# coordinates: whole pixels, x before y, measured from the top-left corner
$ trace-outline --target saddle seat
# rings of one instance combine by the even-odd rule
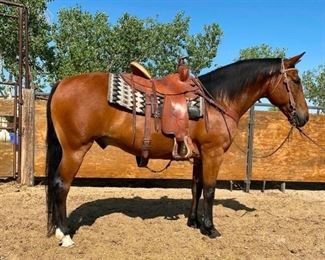
[[[132,61],[131,65],[132,73],[124,73],[123,77],[128,83],[132,81],[132,85],[138,90],[144,92],[150,92],[155,91],[159,94],[164,95],[176,95],[189,94],[189,95],[199,88],[197,86],[193,81],[189,74],[189,68],[185,65],[180,65],[177,73],[169,74],[161,78],[157,79],[152,79],[148,71],[141,65]],[[154,86],[155,90],[152,90]]]
[[[145,125],[145,129],[141,159],[137,158],[138,166],[146,166],[149,158],[151,129],[150,130],[151,120],[155,120],[154,124],[157,125],[157,119],[151,117],[157,115],[158,109],[157,95],[165,98],[161,115],[160,128],[163,133],[174,138],[174,145],[172,153],[174,159],[181,160],[187,159],[193,156],[193,154],[198,154],[197,149],[193,144],[189,134],[189,119],[187,102],[198,97],[200,92],[198,86],[190,75],[188,65],[187,67],[182,59],[179,64],[177,72],[170,74],[158,79],[152,79],[150,75],[143,66],[136,62],[131,62],[131,68],[133,73],[126,73],[122,74],[123,79],[133,88],[146,94]]]

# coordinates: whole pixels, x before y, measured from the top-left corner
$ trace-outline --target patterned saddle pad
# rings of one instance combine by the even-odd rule
[[[111,73],[109,78],[108,91],[108,100],[110,104],[114,104],[121,107],[125,108],[131,112],[133,109],[133,100],[134,100],[133,96],[132,87],[127,84],[119,74],[113,74]],[[201,96],[195,99],[188,102],[188,106],[189,118],[192,120],[197,120],[203,116],[203,105],[204,100]],[[136,113],[141,115],[145,115],[145,93],[137,90],[135,90]],[[164,98],[160,96],[157,96],[158,108],[158,116],[161,117],[161,113],[164,101]]]
[[[125,108],[131,112],[133,109],[133,98],[132,87],[127,84],[119,74],[115,74],[111,73],[109,78],[108,87],[108,101],[110,104],[114,104],[121,107]],[[197,120],[203,116],[203,105],[204,99],[201,97],[197,97],[199,98],[189,101],[187,104],[189,115],[190,120]],[[145,107],[146,93],[136,90],[135,91],[136,114],[143,115],[145,114]],[[161,113],[164,102],[164,98],[160,96],[157,96],[158,108],[158,116],[161,117]]]

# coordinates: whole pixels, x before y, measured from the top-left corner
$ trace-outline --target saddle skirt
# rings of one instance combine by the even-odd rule
[[[199,154],[197,147],[194,145],[190,137],[189,124],[190,119],[197,119],[203,116],[204,104],[204,91],[201,85],[192,77],[190,77],[189,68],[182,62],[179,64],[177,73],[168,74],[164,77],[157,79],[152,79],[148,73],[145,73],[141,66],[135,66],[132,74],[128,73],[118,74],[110,74],[108,97],[110,103],[119,105],[133,112],[133,143],[135,140],[136,114],[143,114],[145,118],[143,142],[141,150],[141,157],[138,157],[138,166],[143,167],[147,165],[150,156],[151,138],[152,131],[151,124],[153,121],[156,132],[160,131],[163,134],[174,139],[174,145],[171,152],[174,159],[181,160],[186,160]],[[160,117],[160,122],[157,121]]]

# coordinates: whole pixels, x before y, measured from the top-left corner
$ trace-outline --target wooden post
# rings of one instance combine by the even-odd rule
[[[34,136],[35,112],[35,108],[34,89],[25,89],[24,87],[22,94],[23,98],[23,102],[22,127],[22,157],[21,178],[20,182],[21,184],[30,186],[34,185],[34,141],[35,137]]]
[[[281,192],[283,192],[284,194],[286,187],[286,183],[285,182],[281,182],[280,187]]]
[[[252,174],[253,154],[253,145],[254,131],[255,111],[255,107],[254,105],[250,108],[249,113],[248,133],[247,153],[247,155],[246,162],[247,160],[246,169],[246,177],[244,183],[245,181],[245,192],[249,193],[250,189]]]
[[[262,185],[262,190],[261,190],[264,194],[266,186],[266,182],[267,181],[263,180]]]

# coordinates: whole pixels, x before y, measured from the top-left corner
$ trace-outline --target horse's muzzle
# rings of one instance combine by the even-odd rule
[[[291,124],[292,125],[296,127],[302,127],[308,122],[309,118],[309,114],[307,113],[303,114],[303,115],[299,113],[296,111],[295,111],[291,113],[289,120]]]

